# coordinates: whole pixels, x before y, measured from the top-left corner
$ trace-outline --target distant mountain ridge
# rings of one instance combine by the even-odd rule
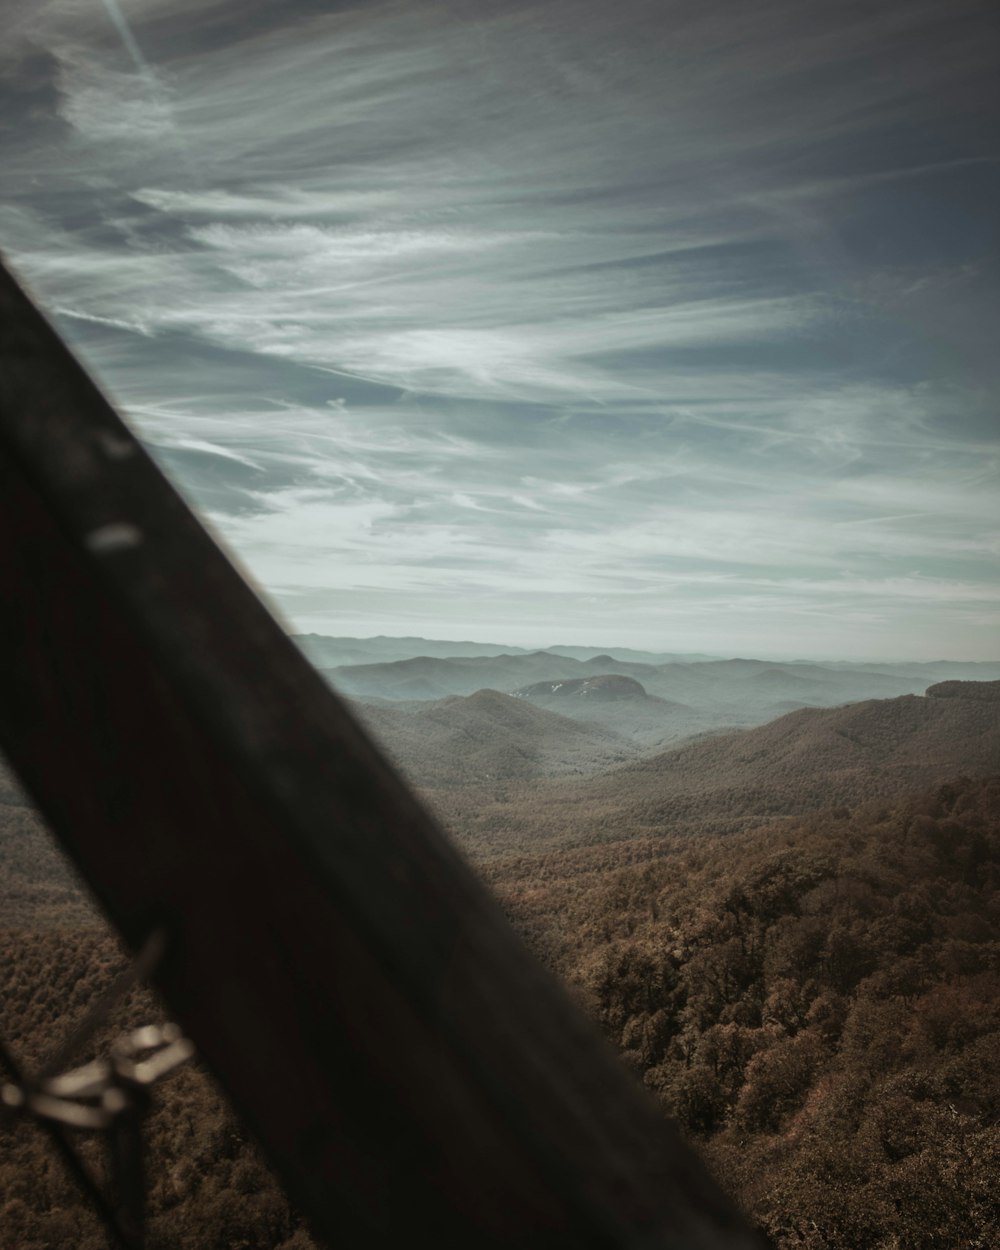
[[[700,653],[643,650],[624,646],[584,646],[559,644],[529,647],[501,643],[431,639],[415,636],[380,636],[371,637],[337,636],[309,633],[290,635],[293,640],[318,668],[332,668],[351,664],[384,663],[423,656],[441,658],[535,654],[541,652],[582,661],[605,655],[617,661],[658,666],[664,664],[727,663],[735,666],[769,664],[795,668],[801,666],[892,674],[930,683],[950,679],[987,680],[1000,678],[1000,657],[995,661],[858,661],[833,659],[805,660],[800,658],[773,660],[736,658]]]
[[[408,636],[395,637],[383,636],[364,638],[310,634],[292,634],[292,639],[317,667],[326,668],[369,663],[384,663],[424,656],[436,658],[466,658],[533,654],[541,650],[554,655],[584,661],[604,653],[626,662],[659,664],[673,661],[684,662],[718,658],[702,654],[642,651],[626,647],[609,647],[555,646],[544,648],[521,647],[508,644],[442,640]]]
[[[546,652],[524,653],[489,656],[451,657],[420,656],[381,664],[354,665],[322,670],[336,688],[349,696],[362,699],[371,697],[401,700],[438,699],[454,695],[468,695],[486,687],[508,693],[539,681],[554,681],[616,673],[641,680],[643,676],[656,676],[657,668],[603,657],[597,666],[593,660],[582,661]]]
[[[954,680],[954,665],[871,669],[799,662],[785,663],[750,659],[669,661],[653,664],[618,658],[607,651],[581,659],[551,651],[519,652],[484,655],[450,656],[421,655],[385,662],[321,667],[321,671],[342,695],[363,701],[428,702],[454,696],[467,696],[485,688],[526,697],[538,705],[599,724],[649,747],[713,729],[760,725],[796,708],[838,706],[877,697],[885,698],[923,693],[942,672]],[[660,704],[613,709],[611,699],[582,698],[571,708],[555,687],[613,677],[632,678],[649,698],[662,700]],[[983,678],[1000,678],[1000,664],[977,666]],[[599,693],[600,686],[570,686]]]

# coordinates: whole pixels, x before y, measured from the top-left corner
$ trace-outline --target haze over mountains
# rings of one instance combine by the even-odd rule
[[[980,683],[1000,678],[1000,665],[946,662],[866,665],[688,657],[635,651],[556,647],[538,652],[481,643],[459,643],[410,638],[349,639],[306,635],[295,639],[339,693],[351,700],[365,722],[414,781],[423,786],[471,784],[490,779],[523,779],[596,772],[707,734],[762,725],[788,713],[807,708],[833,708],[869,700],[919,695],[941,681]]]
[[[897,795],[959,775],[977,777],[1000,771],[1000,664],[853,665],[785,664],[747,659],[640,662],[609,652],[579,658],[554,651],[415,657],[325,670],[369,731],[428,800],[468,853],[482,863],[591,846],[634,845],[668,835],[732,834],[772,822]],[[70,879],[54,870],[51,854],[35,850],[37,821],[13,778],[0,764],[0,811],[11,872],[19,884],[7,900],[15,911],[38,915],[66,910],[72,890]],[[457,645],[416,639],[331,640],[299,639],[313,655],[438,649]],[[442,697],[413,699],[415,689],[450,690]]]
[[[485,781],[527,779],[590,772],[625,762],[634,752],[630,742],[597,725],[583,724],[498,692],[484,689],[466,697],[456,696],[427,703],[395,706],[358,703],[353,706],[363,721],[405,773],[425,787],[462,785],[473,779]]]
[[[600,654],[607,648],[557,645],[543,648],[527,648],[507,644],[427,639],[409,636],[399,637],[381,636],[366,638],[341,637],[313,634],[293,635],[295,640],[318,668],[326,668],[367,663],[386,663],[420,656],[451,657],[482,657],[535,654],[539,650],[584,661]],[[615,647],[612,654],[618,659],[639,663],[659,664],[675,660],[708,660],[720,657],[698,654],[662,653]]]

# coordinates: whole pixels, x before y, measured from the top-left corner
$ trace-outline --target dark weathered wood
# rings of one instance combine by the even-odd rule
[[[317,1231],[339,1245],[395,1246],[412,1238],[447,1246],[740,1247],[756,1244],[728,1203],[550,976],[530,958],[487,891],[219,550],[8,274],[0,270],[0,555],[4,601],[0,647],[0,743],[120,932],[135,950],[155,928],[165,929],[169,948],[154,981]]]

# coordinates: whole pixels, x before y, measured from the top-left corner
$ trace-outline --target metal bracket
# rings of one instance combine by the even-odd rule
[[[126,1114],[144,1101],[147,1090],[193,1057],[195,1048],[175,1024],[144,1026],[124,1036],[113,1047],[109,1059],[99,1059],[59,1075],[25,1083],[6,1083],[0,1086],[0,1103],[7,1110],[77,1130],[108,1131],[118,1117]]]
[[[143,1124],[150,1105],[150,1088],[191,1059],[196,1050],[176,1024],[150,1025],[129,1032],[112,1044],[109,1055],[63,1072],[57,1072],[107,1019],[111,1010],[130,988],[149,973],[162,955],[166,939],[159,930],[152,935],[137,958],[92,1006],[40,1074],[34,1077],[23,1076],[2,1045],[0,1055],[16,1079],[0,1084],[0,1114],[33,1120],[50,1133],[74,1175],[90,1195],[101,1217],[127,1250],[141,1250],[144,1240],[146,1183],[143,1162]],[[69,1131],[101,1133],[107,1148],[113,1198],[108,1198],[68,1138]]]

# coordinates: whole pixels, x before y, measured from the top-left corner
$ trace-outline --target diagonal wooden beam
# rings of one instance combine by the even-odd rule
[[[757,1244],[731,1206],[553,979],[527,953],[495,903],[433,821],[237,573],[6,270],[0,269],[0,554],[4,594],[0,641],[0,744],[115,926],[134,950],[159,928],[168,944],[154,982],[319,1235],[339,1244],[394,1247],[413,1237],[443,1246],[742,1248]]]

